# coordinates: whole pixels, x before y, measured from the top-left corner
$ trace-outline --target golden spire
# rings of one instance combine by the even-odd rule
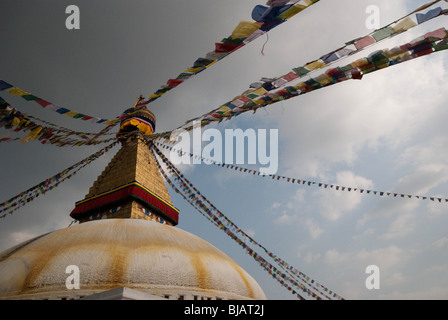
[[[117,136],[122,145],[120,149],[94,183],[84,200],[78,201],[71,215],[75,219],[84,222],[97,219],[112,218],[129,218],[151,220],[172,225],[176,225],[178,221],[178,211],[172,204],[168,191],[149,148],[147,136],[151,135],[155,129],[155,115],[144,106],[135,112],[130,112],[129,116],[122,120]],[[140,96],[133,108],[142,100],[143,96]]]
[[[135,103],[133,108],[135,109],[139,103],[139,102],[143,100],[145,98],[141,95],[140,95],[137,100],[136,103]]]

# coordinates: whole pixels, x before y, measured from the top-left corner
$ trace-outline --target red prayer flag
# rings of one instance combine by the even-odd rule
[[[376,40],[371,36],[369,35],[365,37],[360,39],[354,43],[355,46],[357,50],[359,50],[363,48],[368,46],[369,45],[376,43]]]
[[[215,52],[220,53],[226,53],[231,51],[238,47],[238,44],[232,43],[215,43]]]
[[[179,79],[169,79],[167,82],[167,86],[170,87],[175,87],[182,83],[185,80]]]
[[[41,105],[44,108],[48,106],[49,105],[51,105],[51,103],[42,99],[35,99],[34,101]]]
[[[291,72],[289,73],[282,78],[289,82],[290,81],[291,81],[298,78],[298,75],[296,74],[297,73]]]

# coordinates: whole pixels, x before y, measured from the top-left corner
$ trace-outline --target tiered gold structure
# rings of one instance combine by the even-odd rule
[[[123,121],[117,136],[123,145],[90,189],[84,200],[78,202],[75,209],[71,214],[73,218],[77,219],[82,223],[93,219],[112,218],[127,218],[153,220],[172,225],[176,225],[178,221],[178,211],[173,205],[166,187],[148,146],[148,141],[145,137],[146,133],[152,133],[153,129],[149,128],[155,126],[155,117],[149,110],[143,108],[136,112],[131,117]]]

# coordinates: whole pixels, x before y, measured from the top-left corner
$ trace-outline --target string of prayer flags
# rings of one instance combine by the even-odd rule
[[[72,146],[95,145],[114,141],[115,137],[107,139],[98,140],[99,137],[110,135],[108,131],[123,119],[128,117],[137,112],[146,105],[141,99],[134,107],[126,110],[107,126],[98,133],[91,133],[74,131],[23,113],[14,108],[0,96],[0,128],[3,127],[13,130],[14,132],[31,130],[38,126],[43,128],[38,132],[34,131],[27,139],[3,138],[0,137],[0,142],[6,142],[16,141],[27,142],[31,140],[38,139],[43,145],[48,143],[59,146]],[[47,125],[37,125],[34,119]]]
[[[0,128],[3,127],[13,132],[29,132],[21,138],[15,138],[1,137],[0,142],[10,141],[18,141],[22,143],[26,143],[32,140],[37,140],[44,144],[48,143],[59,146],[71,146],[94,145],[102,143],[106,143],[115,140],[115,138],[111,138],[104,140],[91,141],[90,136],[98,134],[74,131],[60,126],[53,127],[51,123],[45,121],[42,121],[48,125],[41,125],[33,121],[34,119],[41,121],[41,120],[25,114],[12,107],[4,100],[0,97],[0,102],[5,106],[0,114]]]
[[[25,113],[21,112],[24,116],[36,122],[40,122],[45,125],[51,127],[60,132],[64,132],[78,135],[79,136],[93,136],[98,134],[96,133],[75,131],[59,125],[53,123],[39,118]],[[112,133],[111,133],[107,135],[112,135]]]
[[[231,54],[282,23],[319,1],[319,0],[274,1],[268,0],[267,7],[256,5],[252,12],[252,17],[255,22],[249,21],[240,21],[229,36],[214,44],[214,50],[209,52],[203,57],[197,58],[191,67],[182,71],[175,79],[170,79],[162,86],[145,100],[145,103],[150,103],[178,86],[188,79],[197,75],[225,57]]]
[[[161,151],[154,147],[151,150],[157,163],[158,167],[168,184],[212,223],[228,235],[241,246],[243,246],[253,258],[263,266],[267,266],[266,270],[284,286],[300,298],[303,299],[291,286],[291,285],[317,299],[321,299],[320,295],[328,299],[344,299],[338,295],[296,269],[272,253],[253,239],[231,221],[221,212],[205,197],[196,189],[193,185],[164,155]],[[248,247],[248,242],[260,248],[282,269],[287,273],[281,273],[281,272],[263,258],[254,250]],[[154,151],[162,160],[170,172],[175,177],[174,181],[178,183],[177,187],[167,176],[159,163]],[[238,235],[239,233],[243,238],[242,240]],[[330,291],[330,295],[326,294]]]
[[[109,125],[117,122],[117,119],[111,120],[91,116],[80,113],[63,107],[58,106],[23,90],[10,84],[3,80],[0,80],[0,92],[5,91],[11,95],[15,96],[19,96],[28,101],[33,101],[37,103],[45,109],[62,114],[69,117],[74,119],[78,119],[95,123],[104,124]]]
[[[271,253],[251,238],[235,225],[208,201],[175,167],[170,164],[160,151],[156,151],[165,163],[172,174],[176,175],[173,181],[178,181],[179,187],[178,189],[165,174],[159,164],[159,167],[168,183],[176,192],[180,194],[205,217],[216,226],[223,231],[246,250],[261,266],[269,266],[265,270],[275,278],[284,279],[279,282],[286,287],[300,298],[302,298],[288,283],[292,284],[313,297],[314,298],[321,299],[315,292],[321,293],[326,298],[331,299],[333,298],[344,299],[333,292],[331,297],[324,293],[329,290],[298,271],[282,260]],[[288,273],[297,272],[289,275],[282,273],[264,259],[252,249],[248,247],[248,242],[256,245],[261,248],[283,269]],[[245,239],[239,238],[236,234],[241,234]],[[316,291],[314,292],[305,287],[310,287]],[[320,291],[317,287],[325,288]],[[192,193],[193,190],[196,194]]]
[[[281,87],[267,92],[262,96],[251,99],[247,96],[239,96],[234,100],[222,106],[228,107],[223,111],[222,107],[214,110],[198,118],[190,120],[180,128],[191,131],[192,127],[191,123],[195,121],[200,121],[202,127],[210,123],[231,118],[251,110],[255,112],[259,108],[264,107],[282,101],[287,100],[306,93],[348,80],[354,79],[361,80],[366,74],[380,70],[430,54],[448,49],[447,43],[448,38],[446,29],[440,28],[424,35],[406,44],[397,46],[391,49],[386,49],[378,50],[363,58],[358,59],[344,66],[329,69],[323,73],[313,78],[311,76],[308,80],[299,82],[293,85]],[[168,140],[172,131],[157,134],[152,138],[156,139],[164,139]]]
[[[287,277],[283,275],[275,268],[267,263],[260,263],[261,260],[258,255],[256,255],[252,249],[246,245],[243,241],[239,241],[233,232],[218,222],[218,218],[213,217],[210,210],[198,199],[199,197],[192,194],[189,196],[184,193],[184,191],[190,191],[185,183],[178,188],[167,175],[161,166],[157,158],[153,152],[153,155],[156,160],[157,167],[168,184],[172,187],[175,192],[179,194],[202,215],[213,224],[220,229],[225,232],[228,236],[234,240],[248,252],[260,265],[276,279],[283,279]],[[299,299],[304,300],[302,296],[298,292],[293,291],[294,295],[295,293]],[[284,286],[284,280],[280,283]],[[304,289],[302,285],[302,289]]]
[[[274,255],[274,254],[261,245],[240,229],[224,215],[193,186],[190,181],[183,176],[183,174],[178,171],[160,151],[156,149],[156,151],[170,170],[170,172],[174,172],[186,182],[181,185],[182,187],[189,186],[208,204],[215,211],[218,217],[222,219],[219,223],[220,228],[226,230],[231,229],[235,234],[241,234],[244,239],[235,239],[237,242],[246,244],[249,242],[259,247],[271,258],[278,264],[280,268],[287,272],[291,278],[290,282],[301,287],[297,281],[305,282],[305,285],[309,286],[317,292],[330,299],[324,292],[328,292],[327,288],[317,282],[291,266],[283,260]],[[340,299],[344,299],[335,293],[332,293],[332,298]],[[219,219],[214,216],[212,220],[215,222]],[[283,274],[282,276],[283,280],[285,277]]]
[[[4,213],[0,218],[3,218],[36,199],[40,195],[54,189],[67,179],[69,179],[83,168],[103,155],[118,143],[118,141],[114,141],[114,142],[93,154],[69,167],[53,176],[9,199],[0,204],[0,213]]]
[[[262,82],[252,83],[250,89],[214,110],[200,117],[188,121],[183,125],[188,127],[190,123],[196,120],[202,120],[204,125],[212,122],[230,118],[242,112],[249,110],[254,110],[258,107],[265,106],[264,102],[268,102],[277,97],[280,101],[285,98],[277,92],[270,92],[279,89],[290,82],[301,78],[310,73],[331,65],[356,53],[360,52],[370,45],[378,43],[385,39],[390,38],[408,30],[418,25],[410,16],[423,10],[429,8],[442,0],[432,2],[420,7],[404,17],[393,22],[363,37],[348,42],[342,47],[321,56],[319,59],[309,62],[303,66],[295,68],[287,74],[280,77],[270,78],[261,78]],[[300,90],[309,86],[313,89],[332,84],[341,80],[345,75],[340,71],[347,71],[342,68],[336,68],[328,71],[334,73],[337,69],[339,74],[335,74],[331,78],[325,74],[318,76],[318,79],[311,79],[299,85]],[[425,20],[420,19],[420,24],[447,13],[446,10],[437,7]],[[356,70],[352,70],[350,75],[351,79],[361,79],[363,75]],[[256,8],[255,19],[262,19],[260,15],[262,11],[267,9]],[[286,88],[289,92],[295,91],[293,87]],[[161,135],[166,137],[167,133]]]
[[[350,186],[342,186],[337,184],[333,184],[289,177],[278,175],[266,175],[255,169],[250,169],[235,165],[222,163],[196,155],[176,149],[170,146],[157,141],[153,141],[154,144],[170,151],[179,152],[183,155],[188,154],[191,158],[196,157],[205,162],[229,169],[241,172],[270,178],[273,180],[282,181],[286,181],[289,183],[297,184],[305,186],[317,186],[321,188],[344,192],[358,192],[361,194],[365,194],[374,195],[382,197],[389,197],[405,199],[429,200],[435,202],[444,203],[448,203],[448,198],[444,198],[436,196],[422,196],[389,191],[383,191],[373,190]]]

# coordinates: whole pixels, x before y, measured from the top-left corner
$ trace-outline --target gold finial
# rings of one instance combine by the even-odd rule
[[[141,95],[140,95],[137,100],[136,103],[135,103],[133,108],[136,108],[140,101],[141,101],[145,98]]]

